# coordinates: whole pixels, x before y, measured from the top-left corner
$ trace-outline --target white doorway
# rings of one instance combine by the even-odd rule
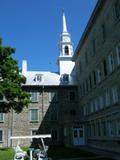
[[[73,145],[75,146],[84,145],[85,144],[84,133],[84,128],[82,124],[81,126],[77,128],[78,127],[73,128]]]

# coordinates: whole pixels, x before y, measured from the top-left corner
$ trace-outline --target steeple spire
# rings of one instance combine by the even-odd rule
[[[67,29],[66,19],[64,11],[63,12],[63,32],[68,32]]]

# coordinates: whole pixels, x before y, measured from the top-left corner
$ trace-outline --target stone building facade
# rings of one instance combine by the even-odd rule
[[[80,119],[80,123],[84,124],[85,134],[85,144],[102,149],[110,150],[118,152],[120,151],[120,0],[99,0],[95,8],[86,28],[80,41],[73,57],[73,59],[76,63],[76,70],[78,79],[79,99],[80,115],[81,113]]]

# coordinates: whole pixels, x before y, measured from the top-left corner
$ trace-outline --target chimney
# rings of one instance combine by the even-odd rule
[[[24,60],[22,62],[22,74],[25,75],[26,75],[27,71],[27,62],[28,61]]]

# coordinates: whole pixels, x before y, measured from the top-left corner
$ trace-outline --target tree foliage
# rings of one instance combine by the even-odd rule
[[[2,42],[1,44],[0,42],[0,112],[8,112],[12,109],[14,110],[18,113],[20,113],[25,106],[27,107],[30,101],[29,99],[30,95],[25,91],[23,89],[22,85],[25,84],[26,80],[26,78],[22,75],[20,74],[18,66],[18,62],[12,58],[12,54],[16,53],[15,52],[15,49],[10,47],[6,47],[2,46]],[[0,41],[1,42],[1,38]]]

